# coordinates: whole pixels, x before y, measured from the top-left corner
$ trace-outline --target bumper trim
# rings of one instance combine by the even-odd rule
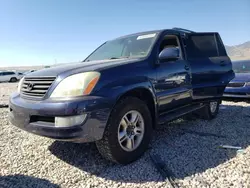
[[[250,95],[244,95],[230,94],[223,94],[223,97],[227,97],[238,98],[250,98]]]
[[[102,138],[111,110],[111,104],[107,98],[97,97],[86,97],[81,100],[59,101],[58,103],[49,101],[37,102],[31,102],[27,100],[21,99],[19,95],[15,95],[10,98],[9,107],[10,108],[9,115],[10,122],[15,126],[28,132],[38,135],[60,140],[76,142],[91,142],[99,140]],[[30,119],[32,115],[44,116],[61,117],[68,117],[74,115],[80,115],[82,114],[87,114],[85,121],[80,124],[69,127],[55,127],[54,123],[48,122],[43,122],[39,121],[33,122]]]

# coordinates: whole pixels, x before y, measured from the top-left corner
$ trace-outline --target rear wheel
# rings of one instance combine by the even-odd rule
[[[13,77],[10,79],[10,82],[17,82],[17,78]]]
[[[198,111],[199,116],[204,119],[209,120],[213,119],[217,116],[219,109],[220,100],[214,100],[216,101],[211,101],[202,109]]]
[[[137,98],[132,97],[128,97],[118,102],[111,114],[110,118],[105,130],[102,140],[97,141],[96,144],[99,151],[106,159],[116,162],[116,163],[127,164],[137,159],[144,153],[147,148],[150,141],[152,130],[152,121],[151,114],[147,106],[144,102]]]

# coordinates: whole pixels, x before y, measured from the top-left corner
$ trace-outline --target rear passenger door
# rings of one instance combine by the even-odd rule
[[[227,55],[225,48],[220,37],[218,33],[191,33],[193,34],[188,34],[186,46],[187,57],[191,68],[192,75],[192,79],[191,83],[193,88],[193,99],[206,99],[210,98],[221,97],[227,84],[234,78],[234,73],[232,69],[232,64],[230,59]]]
[[[5,72],[3,73],[4,77],[4,81],[10,81],[11,78],[14,74],[14,72]],[[15,77],[15,76],[14,75],[14,77]]]
[[[9,75],[8,77],[8,72],[3,72],[2,75],[2,81],[4,82],[8,81]]]

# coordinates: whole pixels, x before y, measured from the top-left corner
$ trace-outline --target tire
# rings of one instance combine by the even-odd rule
[[[16,77],[12,77],[9,82],[17,82],[17,78]]]
[[[220,100],[214,100],[216,101],[211,101],[202,109],[198,111],[198,115],[202,118],[207,120],[211,120],[215,118],[217,115],[219,110]]]
[[[102,139],[96,142],[96,146],[103,157],[116,163],[125,164],[131,163],[139,158],[145,152],[148,147],[150,141],[152,130],[152,121],[151,114],[147,106],[144,102],[137,98],[133,97],[127,97],[118,102],[112,111],[108,122]],[[124,133],[123,127],[125,123],[124,119],[125,115],[128,118],[125,120],[129,120],[129,114],[132,120],[133,115],[138,112],[138,118],[137,123],[134,127],[135,129],[139,128],[144,127],[144,131],[141,131],[141,133],[134,133],[134,136],[130,134],[134,139],[134,149],[129,151],[127,146],[132,146],[131,142],[128,140],[124,140],[126,141],[120,143],[118,139],[120,134],[118,133]],[[126,138],[127,136],[128,127],[126,132]],[[132,113],[131,115],[128,113]]]

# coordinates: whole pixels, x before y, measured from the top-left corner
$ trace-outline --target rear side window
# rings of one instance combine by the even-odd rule
[[[14,75],[16,73],[12,72],[4,72],[3,75]]]
[[[213,34],[211,35],[194,35],[189,37],[188,43],[188,47],[187,49],[188,53],[188,57],[195,58],[211,57],[215,57],[218,56],[217,46],[215,38]]]
[[[207,33],[201,34],[203,33],[197,33],[199,34],[194,34],[190,35],[187,41],[187,47],[188,57],[191,58],[205,58],[223,56],[227,56],[224,45],[223,45],[222,41],[217,33]]]

